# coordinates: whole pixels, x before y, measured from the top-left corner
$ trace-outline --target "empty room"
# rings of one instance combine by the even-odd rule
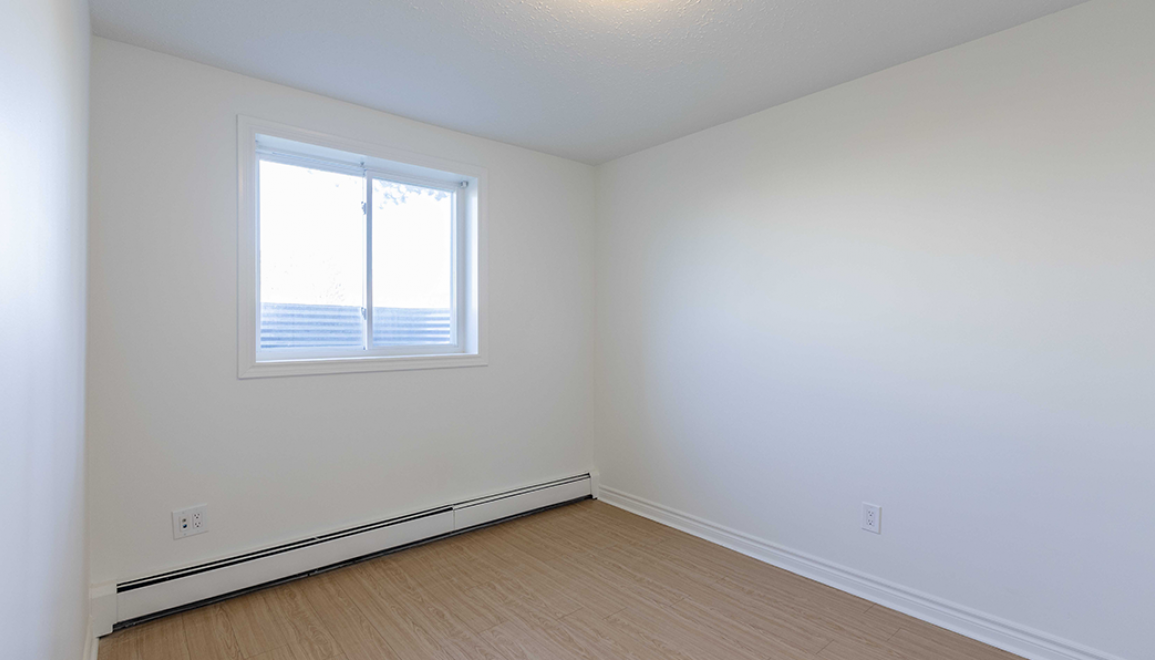
[[[0,0],[0,659],[24,660],[1155,660],[1155,0]]]

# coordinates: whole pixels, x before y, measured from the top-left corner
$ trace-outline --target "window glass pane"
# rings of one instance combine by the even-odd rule
[[[372,281],[373,291],[373,338],[375,346],[435,344],[447,344],[453,341],[452,332],[454,195],[441,190],[374,179],[372,196],[374,208],[372,233],[373,249]]]
[[[361,310],[364,303],[364,177],[262,160],[259,171],[260,287],[261,308],[260,343],[261,349],[340,348],[364,348],[364,326]]]

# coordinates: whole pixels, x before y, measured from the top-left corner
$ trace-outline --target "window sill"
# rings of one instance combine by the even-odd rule
[[[265,361],[258,361],[239,365],[238,378],[243,379],[328,374],[456,368],[484,366],[489,362],[483,355],[471,353],[464,354],[427,355],[309,359]]]

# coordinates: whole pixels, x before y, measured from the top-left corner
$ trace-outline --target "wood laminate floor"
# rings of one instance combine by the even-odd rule
[[[100,640],[99,660],[579,660],[1012,660],[1017,657],[610,506],[588,500],[121,630]]]

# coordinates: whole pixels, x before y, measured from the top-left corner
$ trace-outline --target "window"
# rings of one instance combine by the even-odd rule
[[[484,365],[482,346],[481,205],[484,169],[391,151],[242,117],[239,121],[240,213],[239,292],[239,376],[243,377]]]

